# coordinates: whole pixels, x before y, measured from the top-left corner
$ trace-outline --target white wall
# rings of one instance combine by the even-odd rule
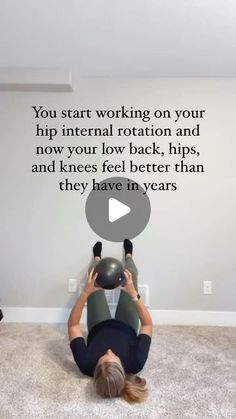
[[[0,25],[1,52],[0,57],[0,66],[15,67],[70,67],[78,72],[81,77],[235,77],[236,73],[235,40],[236,36],[236,9],[234,0],[123,0],[116,1],[106,0],[44,0],[38,2],[30,0],[8,0],[1,2]]]
[[[1,246],[0,258],[1,268],[0,306],[9,307],[71,307],[74,298],[67,293],[67,278],[72,277],[82,278],[92,254],[91,249],[94,242],[99,239],[87,224],[84,209],[87,194],[81,197],[77,192],[60,192],[57,187],[60,174],[32,175],[31,170],[35,145],[32,105],[40,105],[57,109],[91,107],[118,107],[122,105],[175,110],[185,108],[206,109],[206,117],[202,123],[199,143],[206,172],[200,175],[172,175],[172,180],[178,182],[178,190],[174,192],[150,192],[152,212],[148,226],[134,241],[134,254],[139,270],[139,281],[150,285],[150,309],[209,310],[219,310],[236,311],[236,273],[235,261],[236,235],[235,215],[236,211],[235,146],[235,109],[236,79],[230,79],[125,79],[85,79],[75,81],[75,93],[0,93],[1,122],[0,126],[1,144],[1,230],[0,234]],[[122,244],[103,241],[103,255],[121,257]],[[207,296],[202,294],[202,283],[204,279],[213,280],[213,295]],[[155,174],[140,174],[135,176],[136,181],[155,180]],[[75,143],[94,144],[101,139],[74,139]],[[75,181],[79,175],[70,175]],[[107,177],[100,174],[100,179]]]

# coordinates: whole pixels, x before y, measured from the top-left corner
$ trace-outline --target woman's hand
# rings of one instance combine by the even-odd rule
[[[91,294],[99,290],[104,289],[101,287],[95,287],[95,285],[94,284],[98,274],[96,273],[94,273],[94,268],[89,272],[91,273],[87,272],[87,277],[86,282],[84,287],[83,292],[89,296]]]
[[[137,293],[136,289],[135,288],[133,283],[132,276],[131,272],[126,269],[124,272],[125,278],[126,278],[126,282],[124,286],[120,286],[119,288],[123,291],[124,291],[132,297],[134,297]]]

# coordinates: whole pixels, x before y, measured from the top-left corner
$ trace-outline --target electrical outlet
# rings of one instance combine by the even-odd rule
[[[69,278],[71,279],[68,279],[68,291],[69,293],[73,293],[76,292],[77,288],[77,279],[73,278]]]
[[[212,294],[212,281],[203,281],[203,290],[204,294]]]

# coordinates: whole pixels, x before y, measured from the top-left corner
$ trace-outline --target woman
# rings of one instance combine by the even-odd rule
[[[147,359],[151,342],[152,330],[152,319],[138,293],[137,276],[137,269],[132,258],[133,246],[130,240],[124,239],[125,257],[125,274],[126,282],[124,286],[120,286],[121,291],[115,315],[112,319],[105,295],[104,289],[95,287],[94,283],[98,274],[94,274],[94,268],[101,258],[102,243],[98,242],[93,246],[94,260],[90,268],[85,286],[71,312],[68,322],[68,329],[70,344],[74,359],[82,373],[94,378],[95,392],[104,398],[122,397],[130,403],[137,402],[143,402],[148,396],[145,379],[134,375],[142,369]],[[89,331],[86,344],[79,324],[83,308],[87,299],[87,326]],[[139,318],[142,325],[139,330]]]

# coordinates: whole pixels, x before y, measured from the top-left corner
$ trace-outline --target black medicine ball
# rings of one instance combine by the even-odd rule
[[[125,285],[125,281],[124,270],[122,263],[118,260],[114,258],[108,257],[105,258],[101,259],[97,264],[94,269],[95,270],[93,271],[98,273],[95,283],[96,286],[96,284],[105,289],[113,289],[121,285]]]

